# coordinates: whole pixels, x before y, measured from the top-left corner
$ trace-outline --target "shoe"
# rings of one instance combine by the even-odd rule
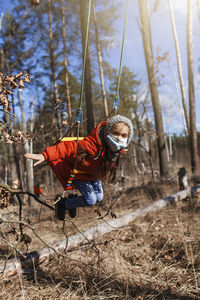
[[[57,219],[63,221],[65,218],[66,209],[65,204],[66,198],[64,197],[59,197],[60,199],[55,205],[55,215]]]
[[[73,209],[68,209],[68,213],[70,217],[71,218],[75,218],[76,216],[76,208],[71,208]]]
[[[75,208],[71,208],[73,209],[68,209],[68,213],[70,217],[71,218],[75,218],[76,216],[77,209]],[[69,193],[68,198],[72,198],[77,196],[77,194],[70,194]]]

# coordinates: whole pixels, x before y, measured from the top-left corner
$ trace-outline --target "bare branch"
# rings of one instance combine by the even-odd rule
[[[21,195],[20,194],[24,195],[26,194],[32,197],[39,203],[47,207],[52,210],[54,210],[54,208],[48,204],[39,199],[36,198],[35,195],[27,191],[18,190],[11,187],[5,184],[1,183],[0,184],[0,188],[2,187],[4,189],[8,191],[12,194],[15,195],[13,194],[17,194]]]

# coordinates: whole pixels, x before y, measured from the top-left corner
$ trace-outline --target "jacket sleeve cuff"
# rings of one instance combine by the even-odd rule
[[[45,160],[48,160],[48,156],[47,156],[46,152],[42,152],[43,156],[44,156]]]

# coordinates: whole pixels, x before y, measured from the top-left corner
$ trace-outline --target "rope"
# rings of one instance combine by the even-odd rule
[[[77,147],[75,161],[74,169],[76,169],[77,163],[77,154],[79,142],[79,137],[80,127],[80,123],[78,123],[77,132],[77,138],[76,143]]]
[[[86,63],[87,50],[88,42],[89,30],[90,16],[92,0],[89,0],[88,11],[87,25],[86,32],[86,37],[84,53],[83,66],[82,78],[81,83],[81,89],[79,103],[79,109],[81,109],[82,105],[83,92],[84,86],[85,69]]]
[[[86,65],[87,49],[88,45],[89,27],[90,22],[91,8],[92,0],[89,0],[88,9],[88,14],[86,32],[86,36],[84,52],[83,67],[81,85],[81,89],[80,93],[79,106],[78,110],[77,110],[75,122],[78,125],[77,130],[77,149],[78,151],[79,135],[80,129],[80,125],[82,122],[83,115],[82,108],[82,103],[84,86],[85,70]],[[77,160],[75,157],[75,170],[76,168]]]
[[[114,110],[116,115],[116,113],[119,105],[120,98],[119,97],[119,92],[121,76],[122,68],[122,62],[124,49],[124,45],[126,32],[127,23],[128,15],[129,4],[129,0],[127,0],[126,3],[126,8],[124,24],[123,35],[121,50],[120,63],[119,67],[119,71],[117,87],[116,96],[113,105],[112,111]]]
[[[85,70],[86,65],[87,49],[88,45],[89,27],[90,22],[91,8],[92,0],[89,0],[88,9],[88,14],[86,32],[86,36],[84,52],[83,65],[82,77],[81,82],[81,86],[79,102],[79,106],[77,110],[75,120],[75,124],[77,124],[77,130],[76,149],[76,154],[75,158],[74,169],[72,170],[70,175],[67,181],[66,188],[66,190],[70,190],[74,188],[72,188],[72,183],[76,174],[78,173],[78,170],[76,169],[77,165],[77,154],[79,142],[80,125],[82,122],[83,114],[82,107],[82,103],[84,86]]]

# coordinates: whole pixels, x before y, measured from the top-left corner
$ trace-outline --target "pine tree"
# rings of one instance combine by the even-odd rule
[[[141,24],[141,28],[145,57],[147,69],[150,88],[152,101],[154,112],[155,123],[157,136],[157,142],[159,158],[160,170],[160,175],[165,177],[168,173],[169,169],[168,165],[166,147],[165,142],[165,138],[163,124],[162,115],[158,92],[156,82],[153,59],[152,43],[150,27],[150,22],[148,13],[147,8],[147,3],[143,0],[139,0],[139,5]]]
[[[118,109],[121,114],[126,116],[130,118],[131,116],[132,109],[135,104],[134,100],[135,98],[137,88],[140,84],[140,81],[136,79],[136,75],[132,72],[130,71],[128,67],[124,66],[122,69],[120,84],[119,94],[120,98],[119,107]],[[113,82],[111,82],[110,91],[110,96],[113,101],[108,101],[112,103],[114,101],[116,94],[117,87],[118,81],[118,71],[115,69],[113,69]]]

